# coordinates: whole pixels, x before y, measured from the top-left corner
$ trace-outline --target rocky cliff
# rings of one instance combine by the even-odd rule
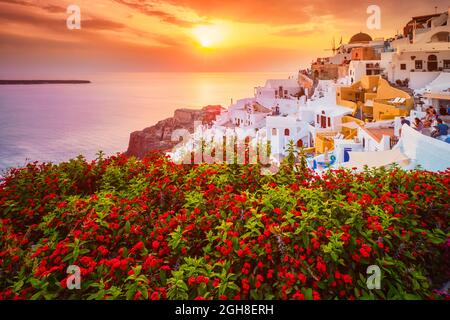
[[[215,120],[217,115],[219,115],[223,108],[217,105],[210,105],[198,110],[192,109],[176,109],[173,117],[160,121],[155,125],[144,129],[144,130],[131,133],[128,148],[126,154],[130,156],[135,156],[141,158],[150,151],[158,150],[163,151],[168,151],[179,142],[171,142],[172,132],[177,129],[185,129],[192,133],[194,129],[194,121],[201,121],[204,123],[210,123]]]

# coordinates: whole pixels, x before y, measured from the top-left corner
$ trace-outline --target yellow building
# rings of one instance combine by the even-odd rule
[[[384,120],[393,119],[398,116],[407,116],[414,105],[414,99],[407,93],[393,87],[384,79],[380,76],[364,76],[361,80],[348,87],[341,87],[337,88],[336,97],[337,104],[343,106],[353,108],[353,115],[361,119],[380,120]]]
[[[334,149],[334,138],[341,134],[341,139],[353,139],[357,135],[359,127],[364,126],[364,122],[360,120],[350,116],[344,116],[341,120],[340,131],[325,131],[316,133],[315,142],[315,151],[318,155]]]

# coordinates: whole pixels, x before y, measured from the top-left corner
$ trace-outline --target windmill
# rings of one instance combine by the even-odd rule
[[[335,37],[333,37],[332,46],[333,47],[329,49],[325,49],[325,51],[333,51],[333,55],[335,55],[337,50],[335,41]],[[341,41],[342,43],[342,40]]]

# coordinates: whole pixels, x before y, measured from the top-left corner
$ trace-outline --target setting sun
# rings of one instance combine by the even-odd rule
[[[217,24],[215,25],[203,25],[195,27],[192,31],[192,35],[193,34],[200,45],[205,48],[209,48],[214,46],[218,44],[224,40],[225,36],[225,31],[223,26]]]

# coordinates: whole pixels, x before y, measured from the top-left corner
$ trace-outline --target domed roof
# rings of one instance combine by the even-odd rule
[[[373,40],[371,36],[365,33],[360,32],[360,33],[354,35],[350,40],[349,44],[360,43],[368,42]]]

